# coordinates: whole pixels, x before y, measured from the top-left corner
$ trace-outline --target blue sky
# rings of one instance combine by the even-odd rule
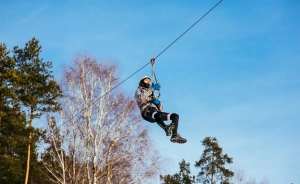
[[[264,0],[252,1],[224,0],[222,3],[159,57],[155,66],[157,78],[162,86],[162,95],[160,99],[164,104],[164,111],[179,113],[180,117],[179,133],[189,140],[185,145],[172,144],[157,125],[149,124],[152,136],[162,154],[172,160],[167,170],[171,175],[179,170],[178,164],[183,158],[190,163],[194,175],[198,170],[193,165],[201,156],[203,149],[201,142],[206,136],[216,137],[224,152],[233,158],[234,163],[228,167],[232,169],[244,170],[246,176],[254,178],[258,181],[267,178],[271,184],[295,183],[300,184],[299,172],[300,168],[300,75],[300,2],[296,0]],[[6,43],[10,50],[16,45],[22,46],[33,37],[39,39],[43,49],[42,56],[45,60],[53,62],[56,79],[60,78],[61,68],[72,60],[76,52],[87,53],[103,61],[111,59],[118,61],[121,69],[120,78],[124,79],[149,62],[150,58],[156,56],[205,13],[219,1],[190,0],[186,1],[175,0],[129,1],[114,0],[110,1],[81,1],[77,0],[57,1],[5,1],[0,1],[0,42]],[[144,75],[151,75],[150,64],[119,87],[133,96],[138,79]]]

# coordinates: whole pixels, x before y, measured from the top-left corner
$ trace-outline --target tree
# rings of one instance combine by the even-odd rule
[[[195,176],[191,176],[190,167],[190,163],[186,163],[184,159],[179,163],[180,169],[179,173],[176,173],[173,175],[160,176],[161,181],[164,182],[161,184],[189,184],[196,183],[195,178]]]
[[[245,182],[244,171],[242,170],[238,170],[234,172],[234,177],[231,178],[231,183],[234,184],[243,184]]]
[[[140,124],[141,119],[139,115],[135,113],[137,109],[135,101],[120,91],[113,88],[120,82],[117,73],[117,64],[113,62],[101,63],[89,56],[77,55],[71,66],[65,68],[62,83],[63,97],[61,102],[62,106],[62,110],[57,114],[49,118],[47,139],[49,146],[42,158],[50,177],[58,183],[144,183],[150,178],[156,176],[160,166],[159,155],[154,148],[150,139],[147,128]],[[53,167],[53,163],[59,168]]]
[[[47,177],[47,180],[52,183],[68,183],[72,184],[79,183],[77,178],[80,177],[80,172],[82,175],[82,170],[76,174],[78,174],[77,176],[73,176],[71,172],[68,175],[66,172],[68,169],[73,167],[72,162],[70,162],[71,159],[67,156],[63,148],[63,144],[64,144],[62,135],[60,135],[60,129],[57,125],[56,119],[50,116],[47,117],[48,121],[48,128],[49,126],[47,133],[43,135],[45,136],[43,138],[45,144],[49,144],[49,147],[45,149],[47,150],[42,154],[42,161],[46,171],[45,173]],[[55,171],[55,174],[53,174],[53,171]]]
[[[222,148],[220,147],[216,138],[208,137],[206,137],[202,142],[202,144],[205,148],[203,153],[199,161],[196,161],[195,166],[196,167],[201,169],[201,170],[198,174],[198,181],[204,184],[216,184],[218,180],[219,182],[223,184],[229,184],[229,179],[234,176],[234,173],[228,169],[225,168],[225,164],[230,164],[233,162],[231,158],[226,154],[222,154]]]
[[[179,175],[178,177],[177,173],[173,175],[171,175],[169,174],[164,176],[160,175],[160,179],[162,183],[163,184],[181,184],[179,178],[178,180]]]
[[[0,149],[0,183],[21,183],[24,181],[26,168],[26,159],[27,155],[26,148],[28,144],[28,136],[30,131],[32,133],[31,146],[32,150],[31,155],[32,161],[31,168],[34,171],[29,176],[31,183],[37,182],[40,183],[45,183],[39,171],[42,169],[40,163],[38,163],[35,143],[36,143],[40,134],[39,130],[34,128],[29,128],[26,119],[26,114],[22,109],[22,103],[20,102],[18,90],[20,88],[19,83],[21,77],[20,74],[21,73],[14,58],[10,56],[10,52],[7,48],[5,44],[0,44]]]
[[[11,88],[12,86],[12,78],[14,71],[12,71],[14,68],[15,64],[13,60],[9,55],[9,51],[7,50],[7,46],[4,44],[0,43],[0,93],[0,123],[2,122],[1,119],[1,118],[4,113],[4,105],[7,105],[12,97],[13,97],[13,92]]]
[[[232,176],[230,183],[235,184],[269,184],[269,182],[267,178],[265,178],[259,182],[255,182],[257,181],[253,178],[251,178],[247,180],[246,179],[244,175],[244,171],[242,170],[238,170],[234,172],[235,174],[233,178]]]
[[[51,69],[53,64],[49,61],[47,62],[43,62],[43,59],[40,59],[41,47],[38,40],[33,38],[26,43],[24,49],[19,49],[17,45],[14,48],[14,57],[16,61],[16,66],[17,72],[18,77],[16,82],[17,88],[15,92],[18,96],[18,98],[22,105],[23,110],[26,112],[27,121],[29,125],[28,146],[27,162],[25,180],[25,184],[28,183],[30,163],[31,152],[36,151],[32,147],[35,143],[33,138],[35,130],[32,124],[34,119],[41,117],[44,113],[56,111],[60,109],[59,103],[57,101],[60,96],[61,98],[61,92],[60,88],[54,79]]]
[[[9,56],[9,52],[5,44],[0,44],[0,149],[0,183],[6,184],[13,183],[20,183],[23,181],[25,174],[23,171],[24,167],[23,167],[26,163],[26,151],[25,147],[27,143],[26,137],[28,131],[26,127],[25,114],[20,112],[19,106],[16,100],[16,96],[13,91],[14,87],[13,83],[14,83],[16,71],[15,70],[15,63],[13,59]]]

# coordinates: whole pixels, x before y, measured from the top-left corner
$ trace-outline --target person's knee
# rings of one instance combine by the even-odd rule
[[[160,112],[156,112],[154,116],[154,119],[159,120],[163,120],[162,113]]]
[[[170,118],[172,121],[176,121],[177,120],[178,122],[179,118],[179,115],[175,113],[172,113],[170,117]]]

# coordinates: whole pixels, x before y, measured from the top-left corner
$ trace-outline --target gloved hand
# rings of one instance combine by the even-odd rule
[[[153,84],[155,83],[152,83],[151,88],[153,88],[155,90],[160,90],[161,86],[159,83]]]
[[[157,98],[153,98],[152,101],[153,104],[158,105],[161,103]]]

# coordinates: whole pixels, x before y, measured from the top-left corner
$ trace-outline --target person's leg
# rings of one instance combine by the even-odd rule
[[[150,107],[144,110],[146,111],[143,114],[143,118],[148,121],[151,122],[156,122],[160,127],[164,129],[166,128],[166,124],[164,122],[166,119],[167,118],[167,114],[166,113],[158,112],[156,108],[152,108]]]
[[[170,123],[170,128],[172,128],[172,133],[174,134],[178,133],[177,132],[179,121],[179,115],[175,113],[159,112],[155,112],[151,115],[153,115],[153,117],[160,126],[165,129],[166,127],[165,123],[164,122],[164,121],[171,120],[172,120],[171,125]]]
[[[159,126],[164,129],[166,127],[166,123],[165,125],[163,115],[161,112],[153,112],[152,116],[156,121]]]
[[[169,120],[170,120],[170,113],[163,112],[159,112],[156,108],[150,107],[148,108],[146,108],[143,114],[143,118],[148,121],[151,122],[155,122],[165,131],[167,136],[169,136],[171,135],[174,128],[175,128],[174,123],[169,124],[171,125],[166,125],[164,121]]]
[[[186,142],[187,141],[186,139],[181,137],[177,132],[179,119],[179,115],[175,113],[158,112],[155,108],[150,109],[150,108],[145,112],[145,116],[150,119],[155,120],[155,121],[159,126],[165,130],[167,136],[170,136],[172,131],[172,136],[170,140],[172,142],[174,142],[182,144]],[[164,122],[164,121],[168,121],[166,120],[172,120],[172,122],[170,125],[166,125]],[[152,120],[151,122],[153,122]]]
[[[155,112],[154,111],[153,116],[157,123],[161,128],[163,128],[166,133],[166,136],[170,136],[171,135],[173,130],[175,127],[173,123],[172,123],[169,125],[165,125],[164,121],[169,120],[170,120],[170,115],[169,113],[161,112]]]
[[[175,113],[173,113],[170,115],[170,119],[171,119],[173,124],[174,124],[173,134],[176,134],[177,132],[179,119],[179,115]]]
[[[171,121],[172,119],[172,123],[170,124],[174,124],[174,128],[172,134],[172,136],[170,140],[172,142],[174,142],[182,144],[188,141],[186,139],[181,137],[178,133],[177,131],[178,129],[179,119],[179,115],[175,113],[173,113],[170,116]]]
[[[179,115],[175,113],[170,114],[170,113],[161,112],[157,112],[154,116],[159,118],[156,118],[162,120],[162,122],[168,120],[172,120],[172,123],[170,125],[166,125],[165,130],[165,131],[168,137],[171,133],[172,130],[172,136],[170,140],[171,142],[178,143],[182,144],[187,142],[187,140],[179,135],[177,131],[179,122]]]

